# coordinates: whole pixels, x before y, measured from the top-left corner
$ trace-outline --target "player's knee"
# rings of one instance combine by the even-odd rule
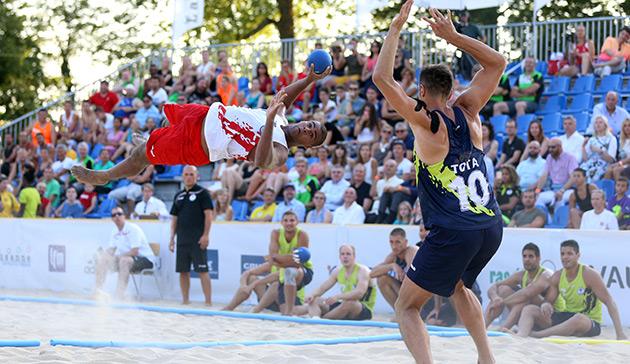
[[[538,306],[534,305],[528,305],[522,308],[522,315],[533,315],[540,311],[540,309]]]
[[[377,284],[379,289],[382,290],[389,286],[391,281],[391,277],[388,275],[382,275],[378,277],[377,278]]]
[[[293,267],[288,267],[290,268],[285,268],[284,280],[284,284],[288,286],[296,286],[297,284],[298,269]]]
[[[506,286],[501,286],[499,287],[498,288],[498,295],[503,298],[507,297],[513,293],[513,291],[510,287]]]

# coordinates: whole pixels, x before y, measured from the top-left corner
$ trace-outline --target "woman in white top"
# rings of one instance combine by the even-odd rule
[[[362,110],[361,114],[355,122],[354,133],[358,143],[367,143],[371,144],[377,141],[380,131],[380,121],[376,112],[375,106],[369,103],[366,103]]]
[[[356,161],[356,163],[364,165],[365,169],[365,181],[370,184],[372,184],[377,173],[378,165],[376,159],[372,158],[372,152],[371,148],[369,144],[362,144],[359,149]]]
[[[619,151],[618,162],[610,165],[609,169],[606,173],[605,178],[611,178],[616,180],[620,177],[622,173],[630,164],[630,118],[625,120],[622,124],[621,129],[619,136]]]
[[[595,116],[594,129],[594,133],[592,137],[586,138],[582,147],[583,161],[580,167],[586,171],[588,183],[592,183],[601,179],[606,172],[610,164],[614,163],[617,152],[617,139],[608,131],[608,121],[606,117],[602,115]]]
[[[228,200],[228,195],[225,189],[221,189],[216,192],[216,199],[215,204],[213,210],[213,221],[232,221],[233,217],[233,211],[231,206]]]

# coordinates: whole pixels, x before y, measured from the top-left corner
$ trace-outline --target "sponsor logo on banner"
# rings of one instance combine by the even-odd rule
[[[4,248],[0,248],[0,264],[5,266],[31,267],[31,247],[28,245],[20,245],[18,246],[11,246]]]
[[[209,249],[206,251],[207,255],[207,264],[209,275],[211,279],[219,279],[219,265],[218,250],[214,249]],[[191,264],[191,277],[196,278],[200,276],[195,272]]]
[[[257,267],[261,265],[265,262],[264,256],[254,255],[241,255],[241,273],[242,273],[250,269],[256,268]]]
[[[48,268],[50,272],[66,272],[66,250],[65,246],[61,245],[48,245]]]
[[[602,265],[600,273],[608,289],[609,288],[630,289],[630,266],[610,266]]]
[[[96,263],[98,259],[98,255],[95,253],[88,258],[84,267],[84,273],[90,275],[95,274],[96,268]]]

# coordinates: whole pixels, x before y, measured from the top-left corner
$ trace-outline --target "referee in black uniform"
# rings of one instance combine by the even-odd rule
[[[208,271],[207,256],[207,248],[209,244],[209,236],[212,219],[212,211],[213,207],[210,195],[206,189],[196,184],[198,177],[197,167],[191,166],[186,166],[183,171],[182,179],[185,187],[179,192],[175,196],[171,212],[172,217],[169,248],[172,253],[175,249],[175,237],[177,237],[176,272],[180,273],[180,284],[183,304],[189,304],[190,276],[191,262],[194,269],[199,275],[206,305],[211,305],[211,282]]]

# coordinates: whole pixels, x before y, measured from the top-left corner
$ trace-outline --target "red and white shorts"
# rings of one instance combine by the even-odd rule
[[[202,147],[202,132],[205,120],[208,113],[209,107],[204,105],[190,104],[183,105],[175,104],[166,104],[164,107],[164,112],[170,124],[169,126],[156,129],[151,133],[146,145],[146,155],[151,164],[158,165],[178,165],[182,164],[199,166],[211,163],[209,157]]]

